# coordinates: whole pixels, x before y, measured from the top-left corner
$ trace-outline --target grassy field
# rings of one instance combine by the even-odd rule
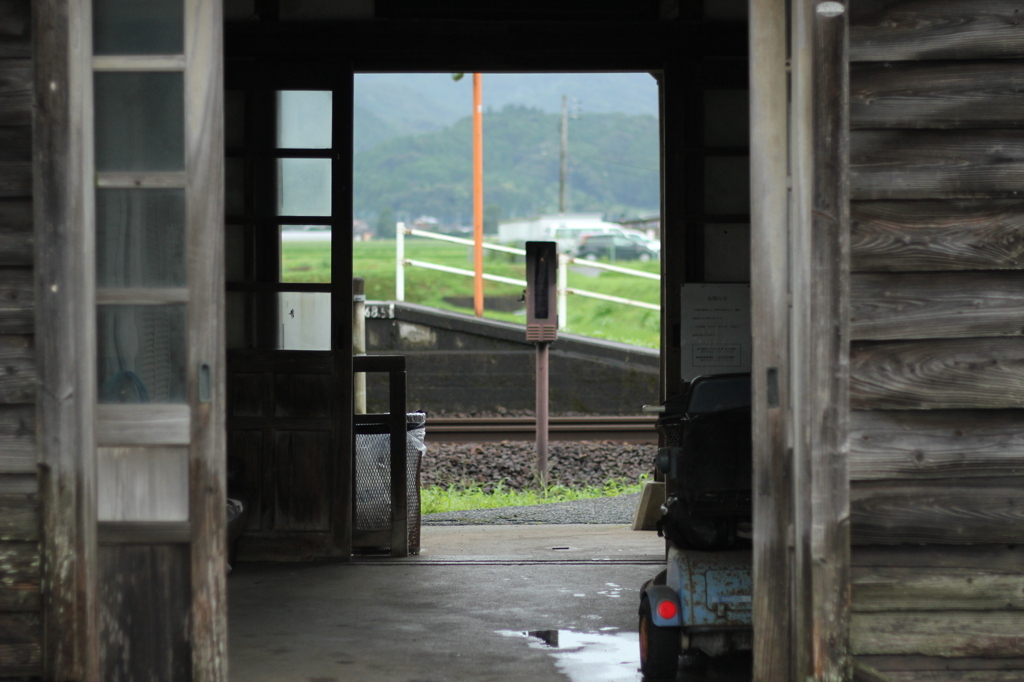
[[[507,489],[499,482],[490,493],[481,486],[469,486],[429,487],[421,489],[421,514],[451,511],[457,511],[531,505],[615,496],[638,492],[643,488],[645,479],[633,484],[618,481],[609,481],[603,486],[595,486],[576,489],[557,484],[549,486],[544,490],[529,490],[519,491]]]
[[[564,331],[658,349],[660,341],[660,317],[658,312],[570,295],[568,302],[568,320]],[[354,275],[365,278],[367,299],[372,300],[390,300],[394,298],[395,260],[395,243],[391,240],[354,243]],[[446,302],[444,298],[472,296],[472,278],[406,267],[406,301],[461,312],[473,312]],[[660,284],[655,281],[571,265],[568,277],[569,287],[657,304],[660,300]],[[283,242],[283,279],[287,282],[326,282],[330,280],[330,242]],[[470,247],[408,237],[406,244],[406,258],[473,270]],[[525,279],[524,264],[509,262],[510,255],[491,253],[486,256],[485,272],[520,279]],[[518,296],[522,291],[515,286],[485,282],[485,297]],[[523,315],[486,311],[485,317],[522,324],[525,319]],[[617,263],[625,267],[656,273],[660,269],[657,262],[642,263],[634,261]]]

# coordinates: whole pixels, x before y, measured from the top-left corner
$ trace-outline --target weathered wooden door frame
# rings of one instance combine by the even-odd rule
[[[848,14],[844,3],[803,0],[750,0],[752,265],[755,515],[754,621],[756,682],[843,681],[853,677],[849,645],[850,593],[849,476],[847,458],[849,355]]]
[[[35,239],[39,452],[43,530],[42,565],[44,680],[100,680],[97,494],[97,401],[95,248],[94,244],[96,176],[93,157],[92,0],[39,0],[32,3],[34,75],[33,166]],[[221,3],[215,0],[184,0],[185,48],[176,69],[184,72],[185,178],[180,184],[186,193],[188,299],[187,318],[187,405],[192,405],[182,443],[188,443],[188,524],[137,524],[141,537],[117,542],[187,543],[190,548],[188,614],[192,680],[226,680],[226,604],[224,558],[224,374],[222,245],[223,237]],[[210,385],[203,387],[197,359],[205,363]],[[132,71],[131,57],[120,61],[117,68]],[[195,258],[208,259],[195,268]]]

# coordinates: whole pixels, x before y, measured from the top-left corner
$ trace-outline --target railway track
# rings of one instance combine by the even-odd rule
[[[549,419],[549,441],[574,441],[597,440],[630,443],[657,443],[657,434],[654,427],[656,418],[651,416],[602,416],[598,417],[553,417]],[[428,418],[426,424],[427,440],[435,442],[494,442],[517,440],[529,441],[535,438],[535,419],[531,417],[489,418]]]

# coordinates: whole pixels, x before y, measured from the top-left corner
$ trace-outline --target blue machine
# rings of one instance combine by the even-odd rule
[[[680,665],[697,665],[708,657],[752,649],[752,553],[748,550],[707,551],[683,550],[670,547],[663,585],[658,583],[662,576],[647,584],[642,591],[641,606],[641,659],[643,672],[649,679],[675,678]]]
[[[681,666],[697,665],[708,658],[752,649],[753,598],[750,495],[751,482],[750,387],[749,373],[696,378],[685,393],[664,403],[657,427],[666,446],[660,449],[655,467],[665,476],[666,501],[659,527],[667,542],[667,568],[642,587],[639,624],[642,673],[649,679],[676,678]]]
[[[666,585],[649,585],[644,593],[657,603],[662,599],[676,599],[678,608],[675,618],[668,619],[661,617],[655,608],[653,615],[654,624],[661,627],[685,627],[689,633],[721,629],[750,629],[752,625],[752,599],[751,552],[746,550],[734,550],[715,552],[683,550],[673,547],[668,552]]]

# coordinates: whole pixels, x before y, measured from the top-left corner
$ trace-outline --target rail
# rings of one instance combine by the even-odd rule
[[[553,441],[572,441],[597,440],[630,443],[657,443],[658,438],[654,426],[657,418],[648,416],[601,416],[597,417],[553,417],[549,419],[549,438]],[[496,442],[534,439],[536,425],[535,418],[529,417],[478,418],[427,418],[428,439],[433,442]]]
[[[405,301],[405,267],[414,267],[474,278],[475,273],[470,270],[405,258],[405,236],[412,236],[469,246],[475,245],[473,240],[406,227],[398,222],[396,232],[396,301]],[[559,329],[565,328],[568,314],[568,296],[572,295],[657,311],[661,310],[660,305],[569,287],[567,281],[567,266],[577,262],[576,258],[560,253],[557,284],[558,316]],[[584,260],[578,262],[588,267],[661,282],[661,275],[594,261]],[[527,282],[523,280],[484,273],[482,279],[526,288]],[[483,249],[525,256],[526,250],[484,242]]]

